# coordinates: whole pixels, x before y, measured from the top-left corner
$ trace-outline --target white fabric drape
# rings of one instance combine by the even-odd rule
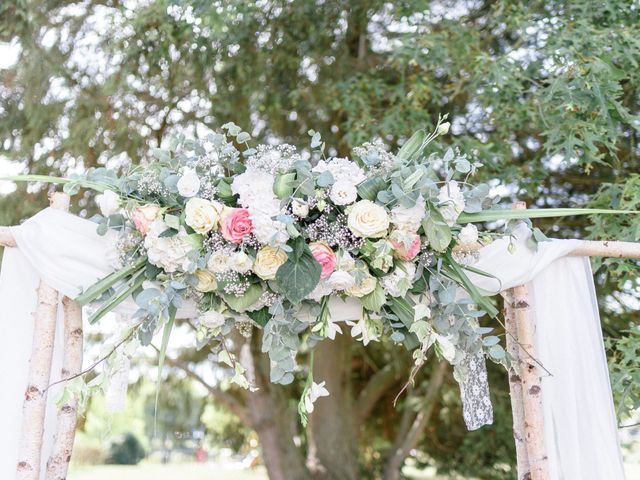
[[[523,246],[527,231],[523,229],[517,231],[516,250],[509,254],[507,239],[499,240],[481,250],[479,262],[475,266],[500,279],[474,275],[473,280],[479,286],[496,292],[530,281],[538,332],[538,348],[540,360],[553,375],[543,380],[547,448],[554,480],[577,479],[624,479],[617,437],[617,431],[592,277],[587,258],[562,258],[577,245],[572,241],[544,242],[536,253]],[[95,234],[95,224],[58,210],[46,209],[12,230],[19,247],[5,249],[0,278],[0,371],[0,479],[14,478],[20,428],[22,399],[26,384],[33,329],[32,313],[36,303],[36,288],[41,278],[64,295],[73,297],[112,270],[113,240]],[[55,390],[49,394],[50,409],[47,414],[43,463],[46,462],[51,445],[55,420]],[[359,308],[354,302],[343,303],[338,300],[330,306],[335,320],[357,319]],[[58,340],[54,354],[53,380],[59,376],[61,349]],[[191,306],[179,316],[192,316],[195,312]]]
[[[529,283],[530,296],[536,328],[536,343],[539,361],[550,374],[543,372],[542,388],[545,423],[545,442],[549,459],[551,478],[555,480],[617,480],[625,478],[618,440],[617,422],[613,402],[591,268],[588,258],[564,256],[576,248],[578,240],[558,240],[540,243],[537,253],[526,247],[525,242],[529,234],[528,228],[521,228],[516,231],[515,249],[512,254],[508,252],[509,239],[505,238],[495,242],[481,250],[479,262],[473,265],[500,280],[474,275],[473,280],[476,285],[494,292]]]

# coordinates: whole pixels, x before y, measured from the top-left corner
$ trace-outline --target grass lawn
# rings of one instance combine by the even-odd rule
[[[68,476],[68,480],[192,480],[267,480],[267,476],[262,467],[253,472],[225,469],[218,467],[213,464],[197,464],[193,463],[164,465],[144,463],[137,466],[127,466],[111,465],[78,467],[72,468]]]

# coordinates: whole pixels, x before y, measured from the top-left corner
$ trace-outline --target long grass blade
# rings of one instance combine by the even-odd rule
[[[619,215],[626,214],[639,214],[640,211],[626,210],[592,209],[588,208],[546,208],[542,209],[504,209],[488,210],[476,213],[462,213],[458,218],[457,223],[472,223],[501,220],[527,219],[538,218],[547,218],[584,215],[605,214],[615,214]]]

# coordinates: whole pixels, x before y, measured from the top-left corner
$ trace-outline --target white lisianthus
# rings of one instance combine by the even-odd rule
[[[450,127],[450,123],[448,122],[444,122],[438,126],[437,133],[439,135],[446,135],[449,131]]]
[[[200,180],[195,170],[190,168],[184,168],[182,175],[178,181],[177,184],[178,193],[182,196],[187,198],[195,196],[198,192],[200,188]]]
[[[200,198],[190,198],[187,202],[185,208],[185,223],[189,226],[196,232],[201,234],[205,234],[215,228],[218,224],[222,207],[221,205],[217,205],[210,201]]]
[[[214,273],[208,270],[202,269],[198,269],[195,273],[198,283],[194,288],[200,292],[210,292],[214,291],[217,287],[217,283],[216,278]]]
[[[342,180],[348,181],[354,185],[357,185],[362,182],[367,178],[362,168],[355,163],[346,158],[333,157],[327,161],[321,159],[318,163],[312,170],[313,172],[320,173],[327,171],[331,173],[335,182]]]
[[[416,270],[415,264],[411,262],[401,262],[390,274],[380,278],[380,283],[384,290],[390,295],[394,297],[399,297],[404,296],[412,285]]]
[[[391,223],[399,230],[409,232],[417,232],[421,225],[422,220],[426,217],[426,210],[424,198],[420,195],[414,206],[409,208],[398,205],[392,208],[391,213]]]
[[[269,246],[265,246],[258,251],[253,266],[254,273],[263,280],[274,280],[278,269],[287,261],[288,257],[287,253],[281,249]]]
[[[342,291],[346,290],[351,287],[355,285],[355,280],[353,276],[347,272],[342,270],[337,270],[332,273],[330,277],[326,281],[327,285],[332,289],[336,291]]]
[[[312,384],[306,392],[304,401],[305,409],[307,413],[312,413],[314,410],[314,403],[321,397],[325,397],[330,395],[328,390],[325,387],[325,381],[318,383],[312,382]]]
[[[331,188],[329,197],[335,205],[348,205],[354,202],[357,198],[357,188],[351,181],[344,179],[336,180]]]
[[[446,222],[450,226],[454,224],[458,217],[463,211],[465,207],[465,203],[464,196],[457,182],[455,181],[450,181],[440,189],[438,197],[439,205],[438,207]]]
[[[390,223],[389,216],[385,208],[368,200],[362,200],[353,205],[348,215],[347,225],[356,236],[366,238],[376,238],[385,236],[387,232]]]
[[[160,220],[156,220],[152,224],[149,232],[145,238],[144,244],[147,252],[149,262],[161,268],[167,273],[171,273],[181,269],[185,269],[188,263],[187,254],[192,251],[192,246],[186,237],[186,233],[183,228],[177,235],[166,237],[158,236],[168,228],[166,224]]]
[[[373,292],[377,286],[377,282],[376,278],[371,275],[367,275],[365,278],[358,283],[350,287],[346,291],[347,295],[354,297],[360,298],[365,296]]]
[[[292,202],[292,214],[301,218],[305,218],[309,213],[309,205],[299,200],[295,199]]]
[[[478,241],[478,230],[475,225],[470,223],[463,227],[459,233],[457,239],[459,245],[463,246],[470,246],[474,244]]]
[[[211,271],[215,273],[224,273],[230,271],[229,258],[229,254],[223,251],[214,251],[210,256],[207,262],[207,268]]]
[[[333,290],[326,280],[321,280],[316,286],[313,291],[308,294],[306,298],[318,302],[320,302],[323,297],[332,294]]]
[[[98,205],[102,214],[106,217],[116,214],[120,208],[120,196],[111,190],[106,190],[101,194],[96,196],[96,202]]]
[[[223,326],[225,322],[225,317],[221,313],[214,310],[211,310],[200,314],[199,318],[198,316],[199,323],[209,329],[214,329],[219,328]]]
[[[232,254],[229,260],[229,265],[231,269],[239,273],[244,274],[250,271],[253,265],[253,259],[243,251],[239,251]]]

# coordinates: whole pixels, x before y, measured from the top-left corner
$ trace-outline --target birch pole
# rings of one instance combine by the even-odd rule
[[[21,480],[38,480],[40,475],[41,455],[46,408],[47,388],[50,381],[51,365],[53,353],[59,296],[56,290],[41,281],[38,290],[38,299],[36,309],[34,313],[34,331],[27,386],[25,393],[23,405],[21,437],[19,441],[19,449],[16,479]],[[70,200],[68,195],[61,193],[54,193],[50,199],[51,207],[63,210],[68,210]]]
[[[512,302],[509,306],[514,317],[519,347],[518,356],[520,372],[524,421],[517,425],[515,424],[516,418],[514,416],[514,433],[518,430],[523,430],[528,460],[529,471],[531,480],[549,480],[548,461],[545,448],[544,437],[544,417],[540,368],[537,362],[537,352],[535,340],[536,327],[530,302],[528,285],[520,285],[511,289],[510,294]],[[527,204],[518,201],[512,208],[519,209],[525,209]]]
[[[520,374],[520,368],[521,364],[518,340],[518,335],[515,315],[513,294],[513,290],[507,290],[502,292],[505,307],[504,311],[507,351],[512,359],[512,365],[508,372],[510,399],[513,421],[513,435],[516,448],[517,470],[517,480],[527,480],[530,476],[529,460],[525,440],[524,424],[525,426],[522,380]]]
[[[77,419],[77,412],[78,402],[75,396],[58,408],[56,431],[53,449],[47,463],[46,472],[46,480],[65,480],[73,448]],[[83,339],[82,312],[81,306],[76,303],[71,299],[65,296],[62,301],[64,313],[64,349],[61,379],[67,379],[78,374],[82,368]]]

